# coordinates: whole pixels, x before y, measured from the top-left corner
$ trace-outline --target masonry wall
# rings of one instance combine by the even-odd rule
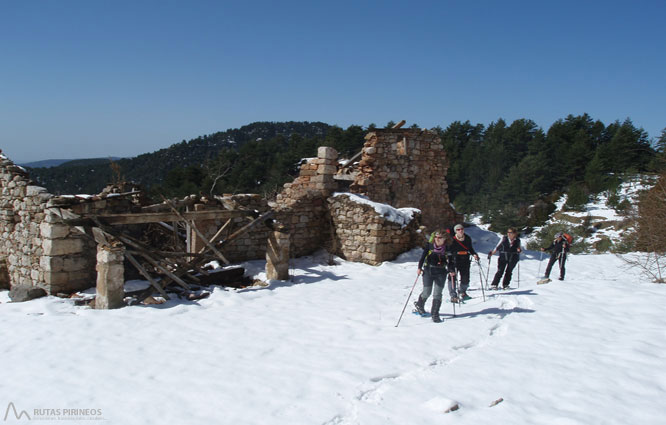
[[[420,244],[421,240],[416,236],[419,229],[419,213],[414,213],[412,219],[407,223],[399,223],[391,220],[377,212],[372,205],[356,202],[347,195],[342,194],[328,199],[329,206],[335,231],[335,243],[336,253],[347,260],[375,265],[395,259],[398,255]]]
[[[273,206],[278,220],[287,226],[290,233],[292,256],[301,256],[309,254],[320,248],[326,247],[331,235],[332,224],[326,200],[338,187],[337,183],[333,177],[337,170],[337,152],[329,147],[319,147],[317,158],[311,159],[301,166],[299,176],[291,183],[285,184],[282,192],[276,196],[276,200]]]
[[[26,285],[44,288],[48,293],[69,292],[95,285],[94,259],[90,260],[90,245],[76,228],[63,225],[59,216],[54,212],[53,201],[54,197],[43,188],[32,184],[26,171],[0,154],[0,261],[4,260],[10,285]],[[93,244],[92,258],[95,252]]]
[[[411,207],[420,209],[422,213],[421,222],[429,230],[454,224],[456,219],[455,211],[450,205],[446,176],[448,168],[448,160],[439,138],[434,132],[428,130],[408,129],[381,129],[367,133],[362,156],[357,168],[358,175],[350,187],[351,192],[365,195],[373,201],[387,204],[396,208]]]

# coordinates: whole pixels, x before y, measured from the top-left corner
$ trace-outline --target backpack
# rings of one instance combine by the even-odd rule
[[[573,237],[569,234],[563,232],[562,237],[566,240],[569,245],[571,245],[573,241]]]

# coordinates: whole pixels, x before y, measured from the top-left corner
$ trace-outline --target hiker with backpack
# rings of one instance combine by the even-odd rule
[[[460,284],[457,297],[455,293],[455,288],[450,287],[450,294],[452,299],[457,298],[462,301],[470,299],[467,293],[470,280],[470,269],[471,257],[478,261],[479,257],[473,246],[472,238],[464,233],[464,227],[461,223],[454,226],[454,233],[453,242],[450,246],[450,251],[455,262],[455,268],[460,275]]]
[[[423,274],[423,289],[418,299],[414,304],[417,312],[422,315],[426,314],[424,307],[425,303],[432,292],[433,298],[431,309],[431,315],[433,322],[437,323],[441,322],[439,311],[442,301],[442,292],[448,275],[455,276],[455,266],[450,257],[448,250],[452,242],[450,235],[442,229],[439,229],[434,232],[434,237],[432,242],[427,242],[419,261],[417,275]]]
[[[504,276],[502,281],[503,289],[508,289],[511,281],[513,270],[518,263],[519,259],[519,254],[522,252],[520,238],[517,237],[517,232],[515,228],[511,227],[507,231],[507,235],[502,237],[502,238],[498,244],[488,255],[488,261],[497,252],[499,251],[498,268],[492,282],[491,289],[497,290],[503,274]]]
[[[571,236],[559,231],[555,236],[555,238],[549,246],[545,248],[541,248],[541,251],[552,251],[543,279],[548,279],[552,268],[555,262],[558,261],[560,269],[560,275],[559,280],[564,280],[565,274],[565,266],[567,253],[569,252],[571,241]]]

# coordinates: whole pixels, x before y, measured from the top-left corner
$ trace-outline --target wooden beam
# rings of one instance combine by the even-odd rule
[[[181,219],[178,215],[173,212],[157,212],[153,213],[140,213],[110,214],[90,215],[84,214],[79,218],[63,220],[66,224],[77,226],[89,224],[92,217],[96,217],[104,223],[111,225],[138,224],[152,223],[172,221],[177,221]],[[237,217],[244,217],[248,212],[238,210],[234,211],[228,210],[209,210],[205,211],[193,211],[181,213],[186,220],[202,220],[229,219]]]

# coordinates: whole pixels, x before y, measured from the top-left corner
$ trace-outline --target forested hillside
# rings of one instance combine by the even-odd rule
[[[590,194],[617,187],[624,174],[663,170],[666,130],[656,142],[649,140],[647,133],[628,120],[607,125],[585,114],[580,116],[570,115],[556,122],[545,132],[531,120],[521,119],[508,123],[501,119],[487,125],[456,121],[445,128],[437,127],[450,163],[448,174],[449,194],[457,209],[464,213],[481,213],[496,229],[511,225],[524,228],[540,224],[554,208],[552,202],[566,191],[572,209],[587,202]],[[351,126],[345,129],[319,122],[258,122],[243,127],[182,142],[152,153],[105,163],[64,164],[58,167],[29,169],[33,178],[54,193],[97,193],[109,182],[121,180],[138,182],[154,194],[181,196],[193,193],[214,194],[252,192],[272,196],[284,183],[292,180],[302,158],[315,156],[317,146],[333,146],[344,158],[361,150],[366,132],[375,126]]]
[[[120,179],[137,182],[148,188],[163,184],[170,171],[191,167],[203,170],[224,150],[237,151],[250,141],[268,141],[279,137],[301,137],[307,139],[323,139],[331,127],[325,123],[293,122],[278,123],[258,122],[240,128],[198,137],[194,139],[175,144],[167,148],[133,157],[100,163],[79,163],[72,161],[52,168],[28,168],[32,178],[51,192],[57,194],[86,193],[98,193],[107,183]]]

